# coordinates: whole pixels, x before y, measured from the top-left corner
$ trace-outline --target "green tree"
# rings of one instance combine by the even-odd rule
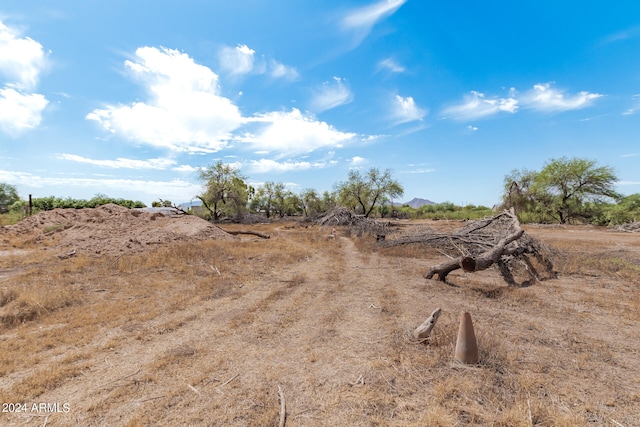
[[[197,196],[203,203],[204,207],[211,213],[213,220],[218,220],[222,215],[229,214],[240,216],[246,208],[249,196],[249,188],[245,182],[245,178],[238,169],[231,165],[219,161],[203,170],[199,174],[199,179],[204,182],[205,186],[203,194]]]
[[[16,201],[20,200],[16,188],[12,185],[4,183],[0,183],[0,206],[4,206],[8,208],[9,206],[13,205]]]
[[[348,177],[348,181],[337,184],[337,190],[341,203],[346,206],[351,207],[368,217],[376,206],[386,198],[391,199],[404,195],[404,189],[397,181],[393,179],[391,171],[388,169],[382,172],[377,168],[371,168],[365,174],[361,174],[358,170],[350,170]]]
[[[323,212],[323,202],[322,198],[318,195],[315,189],[307,188],[302,191],[299,196],[301,200],[301,204],[303,211],[304,216],[307,216],[322,212]]]
[[[598,214],[601,205],[610,199],[617,199],[621,196],[613,189],[618,177],[610,166],[598,166],[596,162],[592,160],[576,158],[568,159],[564,157],[559,159],[551,159],[538,173],[525,170],[513,172],[505,178],[505,191],[503,198],[505,206],[536,213],[544,217],[550,217],[564,224],[578,219],[588,221]]]

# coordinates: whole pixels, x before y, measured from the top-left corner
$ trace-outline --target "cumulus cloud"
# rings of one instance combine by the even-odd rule
[[[148,92],[148,99],[144,102],[134,102],[128,105],[110,105],[102,109],[97,109],[88,114],[85,118],[97,122],[107,131],[130,140],[160,148],[167,148],[177,151],[200,152],[215,152],[225,147],[231,134],[243,121],[238,109],[230,100],[219,95],[218,76],[207,67],[197,64],[186,54],[168,48],[142,47],[136,50],[135,59],[126,61],[125,66]]]
[[[28,37],[21,38],[18,32],[6,26],[0,20],[0,75],[4,75],[11,83],[14,87],[28,91],[33,90],[37,86],[40,74],[46,68],[47,64],[46,56],[40,43]]]
[[[359,156],[355,156],[351,158],[350,162],[350,166],[353,167],[358,167],[366,163],[368,161],[364,158]]]
[[[353,44],[355,46],[359,45],[366,37],[370,32],[376,23],[396,12],[407,0],[381,0],[375,3],[351,10],[342,18],[340,22],[342,29],[353,32],[354,37]]]
[[[479,119],[494,115],[502,112],[515,113],[518,109],[518,100],[511,96],[507,98],[486,98],[484,94],[476,91],[472,91],[464,97],[462,102],[448,107],[444,109],[443,114],[457,120],[468,120]]]
[[[42,112],[48,104],[49,101],[41,94],[26,94],[11,88],[0,89],[0,129],[10,135],[16,136],[28,130],[38,127],[41,121]]]
[[[313,99],[311,100],[310,107],[314,112],[318,113],[352,102],[354,96],[345,83],[344,79],[337,77],[333,77],[334,82],[325,82],[320,88],[316,90]]]
[[[6,26],[0,20],[0,75],[6,78],[4,87],[0,88],[0,130],[12,136],[17,136],[40,125],[43,112],[49,102],[43,94],[31,93],[37,86],[40,75],[47,65],[46,57],[41,44],[28,37],[21,38],[18,32]]]
[[[386,69],[394,73],[403,73],[407,70],[406,69],[405,67],[397,63],[394,59],[390,58],[386,58],[378,63],[378,68],[381,69]]]
[[[550,83],[535,84],[532,90],[524,94],[521,100],[524,105],[530,108],[546,112],[563,111],[581,109],[590,106],[597,99],[604,95],[582,91],[574,95],[567,95],[563,92],[552,87]]]
[[[132,169],[143,169],[164,170],[176,164],[174,160],[166,158],[160,158],[143,160],[139,160],[123,158],[118,158],[114,160],[100,160],[92,159],[72,154],[62,154],[56,157],[59,159],[66,160],[103,167],[117,169],[123,168]]]
[[[290,112],[274,112],[257,115],[246,120],[247,124],[254,129],[245,133],[238,141],[249,144],[255,150],[265,153],[277,153],[279,158],[309,153],[318,149],[341,147],[355,139],[356,134],[341,132],[325,122],[318,121],[311,117],[305,116],[297,109],[293,108]]]
[[[290,161],[279,162],[270,159],[251,160],[250,167],[252,172],[256,173],[285,172],[307,170],[317,168],[322,168],[326,166],[325,162]]]
[[[427,113],[428,111],[417,106],[413,98],[414,97],[404,97],[396,95],[392,102],[392,116],[396,124],[405,123],[415,121],[421,121]]]

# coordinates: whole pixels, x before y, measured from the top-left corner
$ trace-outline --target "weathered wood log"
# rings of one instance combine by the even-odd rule
[[[265,239],[269,239],[271,235],[268,235],[254,231],[248,230],[244,230],[232,231],[222,230],[228,233],[234,235],[245,234],[250,235],[254,235],[261,238]]]
[[[429,337],[438,319],[441,312],[441,308],[437,308],[425,322],[417,328],[414,332],[414,337],[419,340],[425,339]]]
[[[462,256],[442,263],[431,268],[425,275],[425,279],[431,279],[437,274],[439,281],[445,281],[448,274],[453,271],[462,268],[466,271],[480,271],[488,268],[499,261],[502,256],[508,255],[512,255],[520,250],[520,248],[507,248],[508,245],[523,236],[524,231],[520,226],[519,222],[513,210],[503,212],[511,218],[512,231],[502,239],[496,243],[494,247],[474,257]]]

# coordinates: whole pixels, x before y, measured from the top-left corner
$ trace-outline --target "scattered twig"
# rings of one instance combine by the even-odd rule
[[[220,388],[228,384],[232,381],[239,376],[239,373],[235,375],[228,380],[223,383],[222,384],[217,387]]]
[[[197,394],[200,395],[201,395],[200,391],[199,391],[193,386],[189,384],[187,384],[188,387]]]
[[[130,374],[115,379],[106,383],[93,387],[93,390],[104,387],[115,382],[131,377],[137,374],[141,371],[141,368],[138,368],[136,371]]]
[[[210,266],[212,270],[218,274],[219,277],[221,274],[221,273],[217,267],[211,266]]]
[[[280,418],[279,427],[283,427],[285,426],[286,418],[286,407],[285,398],[281,388],[279,384],[278,386],[278,393],[280,401]]]
[[[625,427],[624,425],[620,423],[613,419],[611,419],[609,420],[617,426],[620,427]]]
[[[365,380],[363,376],[364,375],[360,375],[356,381],[354,382],[350,382],[348,383],[352,386],[364,385],[365,384]]]
[[[527,399],[528,408],[528,412],[530,424],[532,426],[534,426],[532,414],[531,407],[530,399]]]

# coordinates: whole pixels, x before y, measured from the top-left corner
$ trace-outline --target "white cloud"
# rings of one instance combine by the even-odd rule
[[[623,115],[627,116],[628,115],[633,115],[638,111],[640,111],[640,94],[637,94],[632,97],[633,102],[633,106],[624,112]]]
[[[262,159],[258,160],[252,160],[250,166],[253,173],[285,172],[305,170],[316,168],[322,168],[326,166],[326,163],[322,162],[309,162],[305,161],[293,162],[289,161],[281,162],[269,159]]]
[[[74,189],[74,192],[83,191],[89,194],[101,193],[118,197],[146,200],[155,200],[159,198],[180,201],[189,199],[202,191],[201,185],[178,179],[165,181],[107,178],[45,177],[29,173],[0,170],[0,181],[35,189],[33,193],[40,193],[37,197],[56,194],[62,197],[66,196],[62,191]],[[44,189],[44,191],[35,191],[38,189]]]
[[[268,62],[269,65],[268,68],[269,75],[274,78],[287,80],[291,81],[295,80],[299,77],[299,73],[297,71],[294,67],[287,66],[275,60],[271,59]]]
[[[396,95],[392,102],[392,116],[396,124],[405,123],[415,121],[421,121],[427,113],[426,109],[419,108],[415,103],[413,97],[404,97]]]
[[[222,70],[231,75],[240,76],[250,74],[266,74],[277,79],[283,79],[292,81],[297,79],[299,75],[297,71],[294,67],[287,66],[271,58],[267,59],[263,57],[256,57],[256,51],[245,45],[239,45],[234,48],[226,46],[219,50],[218,57]]]
[[[357,156],[355,156],[351,158],[350,162],[350,166],[355,167],[361,166],[362,165],[366,163],[367,161],[365,158]]]
[[[59,159],[94,165],[102,167],[118,169],[122,168],[135,169],[143,169],[164,170],[176,164],[174,160],[166,158],[160,158],[143,160],[139,160],[122,158],[118,158],[114,160],[96,160],[72,154],[62,154],[57,157]]]
[[[473,132],[477,131],[478,129],[479,128],[471,125],[469,125],[468,124],[467,129]]]
[[[317,149],[341,147],[355,139],[356,134],[341,132],[325,122],[318,121],[310,117],[305,116],[297,109],[293,108],[290,112],[273,112],[254,116],[246,120],[247,125],[257,127],[254,133],[249,132],[237,139],[241,142],[248,143],[254,150],[258,150],[262,153],[278,153],[279,157],[291,156],[309,153]]]
[[[255,60],[254,56],[255,52],[254,50],[245,45],[239,45],[234,48],[226,46],[221,49],[219,53],[219,58],[221,66],[224,70],[231,74],[238,75],[242,75],[250,73],[253,69]]]
[[[591,93],[584,91],[579,92],[575,95],[565,95],[562,91],[552,88],[550,83],[537,84],[527,93],[521,99],[523,105],[537,110],[550,112],[555,111],[563,111],[581,109],[590,106],[595,99],[602,97],[602,94]]]
[[[168,48],[142,47],[136,50],[136,57],[134,61],[126,61],[125,65],[148,91],[149,99],[145,102],[134,102],[129,105],[112,105],[102,109],[97,109],[87,115],[86,119],[95,121],[108,131],[114,134],[136,142],[177,151],[202,152],[215,152],[225,147],[231,132],[241,124],[242,118],[238,109],[230,100],[219,95],[218,76],[207,67],[197,64],[186,54]]]
[[[28,37],[21,38],[17,31],[9,28],[0,21],[0,74],[4,75],[15,87],[25,90],[33,90],[37,85],[40,74],[47,66],[46,56],[40,43]]]
[[[26,94],[11,88],[0,89],[0,129],[10,135],[16,136],[28,130],[36,128],[41,123],[41,116],[43,111],[49,102],[42,94]]]
[[[458,120],[468,120],[479,119],[503,112],[514,113],[518,110],[518,100],[511,96],[507,98],[495,98],[487,99],[484,94],[476,91],[473,91],[464,97],[463,102],[444,109],[443,114]]]
[[[30,92],[36,88],[41,72],[47,67],[47,61],[41,44],[28,37],[22,39],[18,32],[6,26],[0,20],[0,74],[6,78],[4,87],[0,88],[0,130],[12,136],[17,136],[26,131],[37,127],[41,124],[42,114],[49,102],[44,95]]]
[[[397,11],[407,0],[381,0],[373,4],[355,9],[346,14],[341,21],[341,27],[346,30],[353,31],[354,35],[353,45],[357,46],[366,38],[375,24],[386,17],[391,15]]]
[[[394,73],[403,73],[407,70],[406,69],[405,67],[397,63],[394,59],[390,58],[388,58],[383,60],[378,63],[378,67],[381,69],[387,69]]]
[[[197,172],[203,169],[202,167],[194,167],[190,165],[181,165],[176,167],[172,168],[173,171],[190,173]]]
[[[333,77],[334,83],[326,82],[316,92],[313,99],[311,100],[310,107],[314,112],[318,113],[352,102],[353,98],[353,95],[349,88],[344,84],[344,79],[337,77]]]
[[[640,185],[640,181],[618,181],[616,184],[620,186],[633,186]]]

